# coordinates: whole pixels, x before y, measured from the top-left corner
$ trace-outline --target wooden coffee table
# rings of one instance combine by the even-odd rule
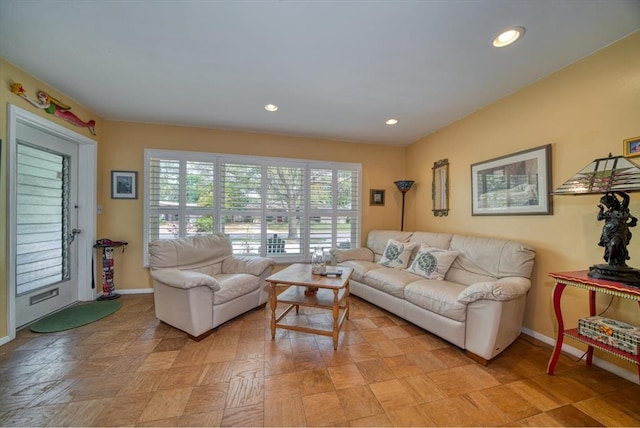
[[[342,275],[324,276],[311,274],[311,264],[293,264],[265,279],[270,285],[271,329],[272,339],[275,339],[276,328],[278,328],[333,337],[333,346],[336,351],[338,344],[339,332],[344,322],[349,316],[349,278],[353,272],[353,268],[343,267],[327,267],[328,272],[340,270]],[[303,326],[289,325],[279,323],[294,307],[298,313],[300,306],[331,310],[333,315],[333,326],[332,330],[317,329]],[[276,316],[277,303],[283,303],[288,305],[280,315]],[[278,295],[276,289],[278,284],[290,285],[288,289]]]

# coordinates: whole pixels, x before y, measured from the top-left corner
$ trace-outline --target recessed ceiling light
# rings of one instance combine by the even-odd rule
[[[511,45],[524,35],[525,31],[524,27],[512,27],[502,32],[494,38],[492,43],[494,47],[505,47]]]
[[[398,119],[391,118],[389,119],[388,119],[384,122],[388,125],[395,125],[399,123],[399,121]]]
[[[278,106],[277,106],[273,104],[268,104],[264,106],[264,109],[269,112],[276,112],[278,110]]]

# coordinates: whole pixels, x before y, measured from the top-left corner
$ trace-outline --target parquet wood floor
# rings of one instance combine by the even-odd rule
[[[70,331],[42,335],[20,330],[17,339],[0,347],[0,425],[5,426],[640,426],[640,386],[595,367],[590,368],[563,355],[553,377],[545,374],[551,348],[524,335],[485,368],[466,357],[462,350],[352,295],[351,316],[341,332],[338,351],[333,350],[331,338],[279,330],[275,341],[270,340],[269,309],[254,310],[225,324],[201,342],[190,341],[184,333],[158,321],[154,315],[152,295],[123,295],[121,310],[102,320]],[[332,322],[325,311],[302,308],[300,314],[289,313],[299,323],[323,324]]]

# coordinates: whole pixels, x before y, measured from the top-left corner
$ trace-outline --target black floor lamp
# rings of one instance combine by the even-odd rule
[[[394,182],[399,190],[402,192],[402,202],[401,225],[401,231],[405,230],[404,229],[404,219],[405,201],[405,197],[406,193],[410,190],[415,181],[411,180],[400,180]]]

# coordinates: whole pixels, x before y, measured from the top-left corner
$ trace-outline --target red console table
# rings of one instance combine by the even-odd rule
[[[599,349],[638,365],[638,375],[640,381],[640,357],[618,349],[579,334],[577,328],[565,330],[561,306],[561,297],[566,285],[585,289],[589,291],[589,304],[590,316],[596,316],[596,308],[595,293],[607,294],[637,301],[640,306],[640,288],[631,286],[618,282],[593,278],[587,275],[587,270],[570,272],[548,273],[556,281],[553,291],[553,304],[558,326],[558,335],[552,355],[548,364],[547,373],[552,376],[561,351],[564,335],[588,345],[586,364],[591,367],[594,348]]]

